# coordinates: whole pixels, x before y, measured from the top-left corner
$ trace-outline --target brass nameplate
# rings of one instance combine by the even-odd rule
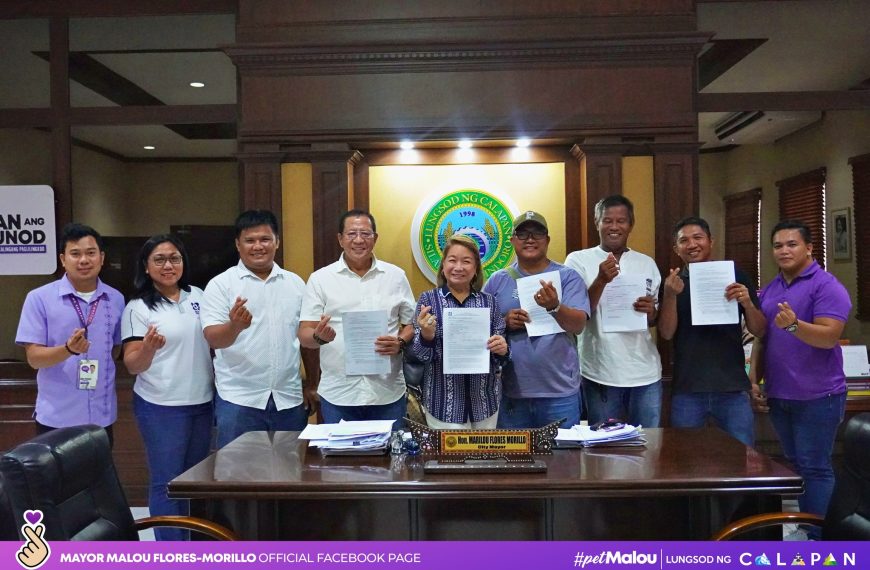
[[[482,431],[450,430],[440,431],[441,440],[440,445],[441,454],[445,455],[460,454],[483,454],[532,453],[531,435],[529,431],[486,430]]]

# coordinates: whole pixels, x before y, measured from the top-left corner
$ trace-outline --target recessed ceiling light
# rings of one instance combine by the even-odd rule
[[[530,142],[531,142],[529,138],[524,137],[519,139],[516,142],[516,146],[521,148],[525,148],[530,146]]]
[[[468,149],[472,148],[472,141],[468,139],[463,139],[459,141],[458,146],[461,149]]]
[[[414,144],[412,141],[408,140],[403,140],[400,144],[400,148],[403,150],[411,150],[414,148]]]
[[[152,145],[145,145],[143,148],[146,150],[155,150],[156,147]]]
[[[206,85],[202,82],[192,82],[189,84],[191,87],[198,88],[202,88]]]

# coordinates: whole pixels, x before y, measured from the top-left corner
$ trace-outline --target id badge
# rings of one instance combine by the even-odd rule
[[[96,390],[99,371],[99,361],[95,359],[83,359],[79,361],[79,389],[84,390]]]

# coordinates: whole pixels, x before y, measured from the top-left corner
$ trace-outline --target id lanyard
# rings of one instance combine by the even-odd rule
[[[85,331],[85,338],[88,338],[88,327],[94,320],[101,298],[99,298],[91,305],[88,316],[86,320],[78,299],[75,295],[70,295],[71,302],[76,312],[80,322]]]

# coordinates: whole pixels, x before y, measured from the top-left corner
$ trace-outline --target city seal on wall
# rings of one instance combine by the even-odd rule
[[[462,189],[436,194],[423,201],[417,209],[411,227],[411,244],[415,260],[422,273],[434,284],[446,241],[452,234],[464,234],[474,239],[478,243],[485,279],[494,272],[507,266],[513,257],[513,250],[509,241],[512,231],[512,221],[519,209],[507,196],[478,189]]]

